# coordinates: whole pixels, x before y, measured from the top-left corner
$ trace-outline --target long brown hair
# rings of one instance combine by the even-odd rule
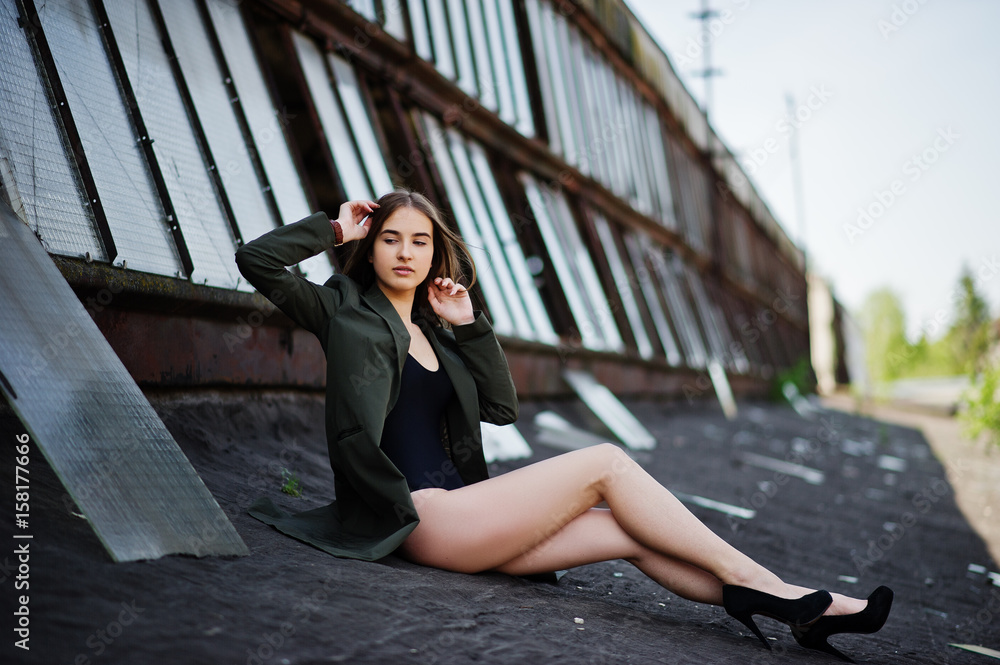
[[[386,220],[398,209],[410,208],[425,215],[433,224],[433,252],[431,266],[426,278],[416,289],[411,316],[423,318],[435,325],[441,326],[445,323],[434,312],[427,299],[427,286],[437,277],[450,277],[456,282],[460,282],[470,290],[476,279],[476,270],[472,256],[460,235],[445,224],[438,209],[422,194],[404,189],[398,189],[382,196],[377,202],[379,206],[370,216],[368,235],[356,242],[345,264],[343,272],[358,283],[363,292],[375,282],[376,277],[374,267],[368,259],[372,253],[374,244]],[[471,280],[465,285],[466,272]]]

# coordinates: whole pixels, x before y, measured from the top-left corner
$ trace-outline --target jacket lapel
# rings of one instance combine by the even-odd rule
[[[378,285],[376,281],[370,286],[360,298],[374,311],[380,315],[387,323],[392,333],[397,353],[397,376],[401,375],[410,344],[410,335],[398,313]]]
[[[443,345],[430,324],[422,319],[418,319],[418,324],[433,347],[441,364],[452,383],[464,413],[474,417],[478,412],[478,402],[474,403],[470,401],[476,393],[474,380],[462,361],[454,352]],[[392,333],[397,353],[397,376],[401,375],[409,348],[411,337],[397,311],[375,282],[360,297],[366,304],[386,321]]]

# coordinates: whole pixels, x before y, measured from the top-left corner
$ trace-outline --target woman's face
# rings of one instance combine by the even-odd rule
[[[401,207],[395,211],[385,220],[373,244],[370,260],[373,264],[377,281],[384,292],[403,295],[408,291],[414,291],[426,278],[430,270],[433,256],[433,224],[427,216],[413,208]]]

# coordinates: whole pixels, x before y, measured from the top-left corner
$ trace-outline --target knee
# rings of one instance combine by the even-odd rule
[[[597,463],[596,476],[598,484],[605,488],[611,484],[618,478],[630,471],[636,464],[620,446],[610,443],[601,443],[592,448]]]

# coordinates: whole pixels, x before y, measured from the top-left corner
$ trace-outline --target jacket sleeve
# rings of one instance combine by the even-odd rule
[[[323,327],[335,313],[341,301],[341,293],[336,289],[316,284],[287,270],[285,266],[291,266],[319,253],[334,244],[335,234],[327,216],[324,212],[318,212],[297,222],[277,228],[242,246],[235,252],[235,260],[242,275],[259,291],[299,325],[319,336]]]
[[[518,416],[518,402],[514,385],[504,353],[487,318],[480,310],[475,310],[475,320],[471,323],[452,327],[460,355],[475,381],[478,393],[481,420],[498,425],[503,425],[515,422]]]

